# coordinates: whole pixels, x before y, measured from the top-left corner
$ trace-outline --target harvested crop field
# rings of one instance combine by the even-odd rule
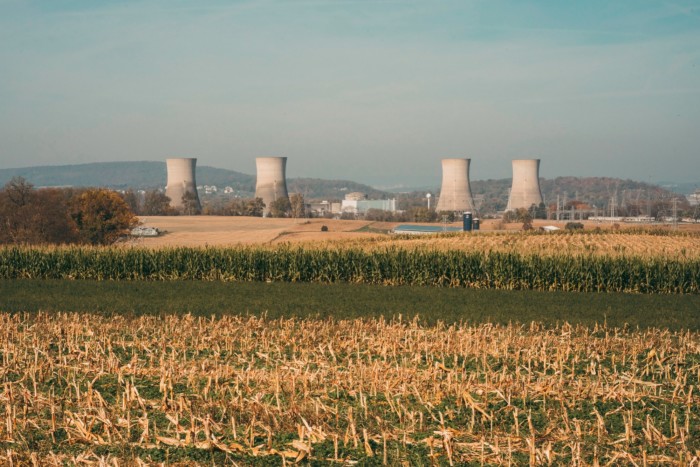
[[[143,225],[157,228],[165,233],[161,236],[154,238],[143,238],[136,240],[137,244],[154,248],[166,246],[214,246],[244,244],[270,244],[293,241],[309,241],[353,239],[374,236],[370,232],[356,232],[371,223],[363,221],[346,221],[319,219],[308,220],[302,219],[217,216],[148,216],[140,219]],[[326,225],[328,232],[321,232],[321,227]]]
[[[165,232],[161,237],[136,239],[133,244],[154,248],[177,246],[220,246],[292,243],[310,244],[332,248],[356,247],[367,248],[394,246],[405,248],[434,248],[450,250],[516,252],[526,254],[554,254],[700,258],[700,225],[677,232],[662,228],[610,230],[608,225],[601,226],[590,223],[583,232],[564,231],[549,233],[520,231],[518,224],[507,225],[508,230],[495,230],[496,221],[485,221],[481,232],[410,237],[381,234],[392,229],[397,223],[317,219],[269,219],[246,217],[188,216],[154,217],[141,218],[143,225],[156,227]],[[535,225],[558,224],[550,221],[537,221]],[[328,232],[321,232],[321,226],[327,226]]]
[[[472,463],[698,464],[700,458],[700,396],[696,390],[700,375],[700,336],[697,332],[641,331],[624,328],[523,325],[423,325],[416,321],[373,319],[342,320],[276,319],[249,317],[196,318],[191,316],[127,317],[81,314],[0,314],[4,419],[0,426],[0,462],[4,464],[117,463],[221,464],[278,465],[294,461],[414,465]]]

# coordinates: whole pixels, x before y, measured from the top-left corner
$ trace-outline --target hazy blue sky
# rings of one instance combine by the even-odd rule
[[[542,158],[541,175],[612,176],[642,180],[700,181],[700,0],[505,1],[315,0],[190,1],[0,0],[0,168],[124,160],[163,160],[168,157],[198,157],[197,163],[253,173],[255,156],[288,155],[288,175],[351,179],[372,184],[439,184],[441,157],[471,157],[471,179],[510,178],[512,158]]]

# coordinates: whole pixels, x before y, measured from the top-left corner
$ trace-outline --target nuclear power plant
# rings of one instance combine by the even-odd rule
[[[452,158],[448,159],[442,159],[442,183],[436,211],[450,211],[455,212],[474,211],[475,207],[470,186],[469,175],[470,159],[464,159]]]
[[[533,204],[539,206],[543,201],[539,183],[539,171],[540,159],[530,159],[526,160],[512,160],[512,167],[513,176],[511,189],[506,211],[513,211],[520,208],[524,208],[529,209]]]
[[[183,196],[187,193],[193,194],[196,202],[195,209],[199,211],[201,207],[196,185],[195,176],[196,158],[171,158],[166,160],[167,170],[167,177],[166,194],[171,200],[170,204],[172,208],[181,209],[185,208],[183,201]]]
[[[287,157],[257,157],[256,162],[257,176],[255,198],[262,198],[265,205],[263,212],[263,216],[267,216],[270,210],[271,203],[281,198],[288,198],[288,194],[286,182],[286,167]]]

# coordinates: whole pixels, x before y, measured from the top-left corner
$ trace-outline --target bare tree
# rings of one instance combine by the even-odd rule
[[[295,193],[290,196],[291,214],[293,218],[301,218],[305,217],[305,207],[304,198],[303,194],[299,193]]]

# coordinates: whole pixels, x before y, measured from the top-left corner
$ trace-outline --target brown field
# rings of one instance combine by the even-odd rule
[[[562,326],[546,329],[534,323],[528,326],[463,325],[424,327],[416,321],[267,319],[251,317],[196,318],[183,316],[129,318],[82,314],[0,314],[1,389],[0,462],[4,465],[161,465],[223,465],[250,465],[255,458],[266,457],[276,466],[306,460],[343,465],[358,461],[373,465],[450,464],[529,465],[699,465],[698,390],[700,339],[699,333]]]
[[[700,257],[700,235],[653,235],[636,232],[624,235],[624,231],[636,226],[625,226],[621,231],[568,235],[528,235],[519,230],[520,224],[499,225],[497,220],[485,220],[481,233],[457,234],[438,237],[432,236],[424,237],[398,238],[376,232],[389,230],[398,224],[392,223],[319,219],[268,219],[247,217],[189,216],[160,217],[152,216],[140,219],[144,225],[155,227],[166,233],[157,238],[145,238],[136,240],[137,244],[149,247],[190,246],[274,245],[284,243],[302,244],[337,248],[350,247],[375,247],[398,246],[406,248],[437,248],[488,251],[513,251],[525,253],[548,254],[561,253],[591,255],[630,255],[695,258]],[[537,221],[535,227],[543,225],[557,225],[564,228],[565,222]],[[589,223],[585,227],[590,230],[597,227],[608,228],[612,226]],[[696,232],[700,230],[700,226],[685,226],[685,232],[694,227]],[[328,232],[320,231],[323,225],[328,226]]]
[[[270,244],[286,242],[354,239],[375,236],[370,233],[355,232],[371,223],[363,221],[347,221],[320,219],[282,219],[247,217],[209,216],[149,216],[140,218],[143,225],[157,228],[166,233],[160,237],[139,239],[138,243],[151,247],[174,246],[217,246],[247,244]],[[320,232],[323,225],[328,226],[329,232]]]

